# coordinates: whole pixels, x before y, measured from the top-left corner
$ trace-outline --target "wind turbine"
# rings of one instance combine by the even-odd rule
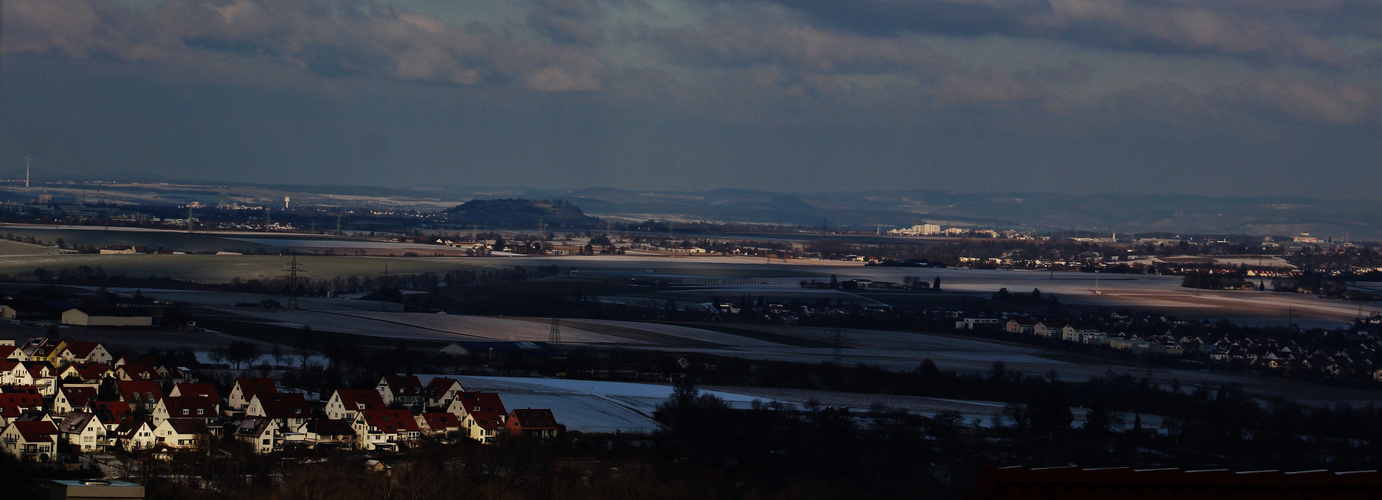
[[[26,156],[24,159],[26,162],[26,168],[25,187],[26,189],[30,187],[30,171],[31,155],[26,154]]]

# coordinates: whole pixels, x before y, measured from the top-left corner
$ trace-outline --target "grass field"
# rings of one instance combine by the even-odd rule
[[[40,267],[51,271],[82,266],[99,266],[109,275],[122,274],[129,277],[167,277],[204,283],[226,283],[237,277],[243,280],[256,279],[269,279],[285,275],[291,257],[279,255],[257,256],[251,255],[120,255],[71,254],[67,255],[17,256],[0,256],[0,273],[11,274],[30,271]],[[339,276],[376,276],[382,274],[386,267],[391,274],[414,274],[428,271],[442,273],[453,270],[482,267],[471,260],[429,261],[406,258],[341,256],[298,256],[298,261],[302,276],[314,279],[329,279]]]

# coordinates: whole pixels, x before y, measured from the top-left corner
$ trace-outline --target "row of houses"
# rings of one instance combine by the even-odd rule
[[[372,389],[336,389],[325,402],[301,392],[282,391],[272,378],[238,378],[224,397],[214,384],[200,382],[189,368],[163,366],[149,356],[111,359],[100,344],[35,338],[21,346],[0,346],[0,367],[12,366],[0,376],[0,447],[18,458],[50,462],[59,454],[101,452],[116,448],[127,450],[200,447],[216,440],[232,438],[246,443],[257,452],[268,453],[298,446],[397,451],[424,437],[450,441],[467,438],[488,444],[503,432],[546,438],[556,436],[560,426],[549,409],[506,409],[499,394],[465,390],[457,379],[433,378],[424,386],[417,376],[387,375]]]
[[[990,318],[966,317],[955,321],[956,330],[980,331],[985,330],[1057,339],[1142,354],[1174,356],[1198,355],[1213,361],[1232,362],[1273,370],[1315,371],[1330,376],[1365,375],[1382,383],[1382,367],[1376,361],[1378,354],[1377,344],[1361,343],[1345,348],[1310,347],[1291,341],[1245,338],[1237,339],[1221,338],[1217,339],[1179,333],[1174,328],[1160,334],[1108,333],[1099,325],[1067,322],[1049,322],[1026,318]]]

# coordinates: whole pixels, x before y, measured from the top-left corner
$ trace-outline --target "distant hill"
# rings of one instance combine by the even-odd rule
[[[578,206],[562,200],[551,201],[515,198],[489,200],[479,199],[469,201],[445,211],[447,220],[454,223],[491,225],[498,226],[535,226],[540,222],[550,227],[575,227],[597,225],[602,221],[598,218],[586,215]]]

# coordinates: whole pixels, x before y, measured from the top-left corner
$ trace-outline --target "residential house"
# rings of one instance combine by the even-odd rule
[[[34,387],[26,390],[11,387],[0,393],[0,424],[7,425],[20,418],[27,413],[36,411],[43,412],[45,408],[45,402]]]
[[[228,408],[234,412],[243,412],[249,405],[254,396],[261,393],[268,394],[277,393],[278,389],[274,380],[269,378],[242,378],[236,380],[228,397]]]
[[[541,438],[551,438],[557,435],[558,425],[554,416],[550,409],[514,409],[505,420],[505,426],[510,435],[523,435]]]
[[[426,436],[442,439],[448,438],[460,435],[464,429],[459,418],[454,414],[447,412],[426,412],[417,416],[416,420],[421,433]]]
[[[204,425],[209,425],[219,417],[220,404],[208,398],[193,396],[186,396],[174,397],[168,396],[159,400],[152,412],[152,421],[156,429],[166,420],[189,419],[198,421]]]
[[[1070,342],[1081,342],[1082,335],[1087,334],[1103,333],[1102,328],[1097,325],[1083,324],[1073,324],[1068,324],[1061,328],[1060,333],[1061,339]]]
[[[113,431],[118,427],[121,422],[133,418],[133,409],[128,403],[121,401],[89,401],[85,409],[89,412],[95,414],[97,419],[106,427],[108,431]]]
[[[15,457],[22,460],[35,460],[41,462],[50,462],[55,460],[57,451],[58,428],[50,421],[17,421],[10,423],[0,435],[0,440],[5,450]]]
[[[358,445],[358,439],[353,428],[353,419],[349,421],[332,419],[312,419],[297,431],[303,435],[303,443],[310,447],[327,446],[354,447]]]
[[[482,443],[488,443],[496,434],[508,413],[497,393],[471,392],[460,392],[448,407],[447,411],[458,416],[461,420],[467,436]]]
[[[62,423],[57,427],[70,450],[83,453],[90,453],[104,451],[107,445],[107,438],[108,430],[93,413],[83,412],[72,412],[65,414]]]
[[[58,377],[59,380],[79,380],[85,384],[99,384],[103,379],[113,377],[113,372],[108,364],[102,363],[73,362],[68,364],[65,368],[60,371]]]
[[[57,392],[52,407],[52,412],[57,415],[64,415],[77,409],[85,407],[89,402],[97,399],[98,395],[98,390],[95,385],[87,384],[66,384]]]
[[[210,399],[219,403],[223,401],[214,385],[207,383],[189,383],[185,382],[176,384],[169,393],[169,396],[174,397],[192,396]]]
[[[1039,322],[1033,326],[1033,335],[1041,337],[1050,338],[1059,334],[1058,329],[1047,325],[1043,322]]]
[[[1005,322],[996,318],[964,318],[956,323],[955,329],[959,330],[998,330],[1004,328]]]
[[[386,405],[418,406],[425,403],[423,387],[418,377],[411,375],[407,376],[385,375],[381,379],[376,388]]]
[[[258,416],[246,416],[234,432],[235,439],[248,443],[257,453],[264,454],[282,450],[282,433],[276,419]]]
[[[128,452],[152,448],[157,443],[153,429],[146,421],[131,418],[120,422],[111,434],[114,440],[112,444],[120,447]]]
[[[362,410],[385,409],[386,406],[380,393],[374,390],[360,389],[337,389],[332,395],[325,407],[326,416],[330,419],[350,422],[354,420],[357,413]]]
[[[1015,319],[1010,319],[1005,325],[1005,330],[1007,333],[1018,334],[1025,334],[1029,335],[1033,334],[1034,328],[1037,323],[1035,320],[1024,318],[1017,318]]]
[[[163,397],[162,389],[159,382],[150,380],[121,380],[118,384],[121,400],[127,403],[137,412],[152,412],[155,406]]]
[[[399,445],[419,439],[420,430],[415,419],[408,410],[364,410],[359,412],[352,424],[352,428],[356,435],[361,449],[368,450],[397,450]]]
[[[202,420],[191,418],[173,418],[164,420],[159,424],[155,425],[153,432],[156,443],[174,448],[193,448],[209,442],[211,436]]]
[[[303,394],[299,393],[258,393],[253,397],[244,414],[248,417],[263,417],[277,420],[279,429],[297,429],[312,418],[312,407],[307,403]]]
[[[51,364],[55,363],[60,357],[61,351],[65,346],[65,342],[59,339],[55,339],[43,337],[36,337],[30,339],[23,345],[18,348],[24,352],[24,361],[39,361]]]
[[[16,363],[10,373],[10,385],[21,386],[33,386],[38,388],[40,394],[44,396],[54,396],[54,383],[56,379],[56,372],[49,363],[42,361],[21,361]]]
[[[113,358],[110,352],[101,344],[97,342],[85,341],[68,341],[62,350],[59,355],[60,359],[67,364],[78,363],[93,363],[108,364],[112,362]]]
[[[426,405],[430,408],[443,408],[448,406],[457,393],[465,391],[459,381],[448,378],[438,377],[431,380],[424,389],[424,394],[427,398]]]

